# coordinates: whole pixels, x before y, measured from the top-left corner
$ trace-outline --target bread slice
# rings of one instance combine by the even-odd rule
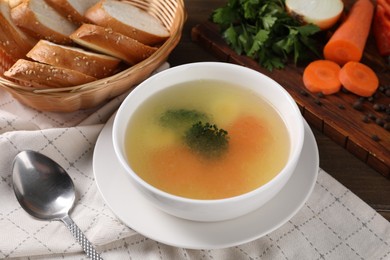
[[[90,24],[82,24],[74,33],[70,35],[71,39],[80,45],[90,49],[116,57],[131,65],[133,65],[151,56],[158,48],[145,45],[133,39],[119,33],[113,31],[112,29]]]
[[[83,23],[90,22],[89,20],[84,17],[84,13],[91,7],[96,4],[100,0],[45,0],[47,3],[55,9],[62,15],[73,22],[81,25]]]
[[[40,40],[27,54],[26,56],[36,61],[47,64],[77,71],[99,79],[112,75],[117,67],[121,60],[110,56],[87,51],[80,48],[66,46],[53,43],[46,40]]]
[[[10,69],[4,72],[5,76],[28,84],[35,87],[40,88],[48,88],[46,87],[54,88],[67,87],[81,85],[96,80],[96,78],[87,75],[73,70],[61,68],[54,66],[26,60],[20,58]]]
[[[0,75],[4,75],[2,74],[9,69],[14,63],[15,62],[14,58],[7,54],[4,50],[0,48]]]
[[[102,0],[85,12],[85,17],[97,25],[105,27],[111,28],[115,31],[137,40],[147,45],[154,45],[167,39],[170,35],[169,31],[167,30],[157,18],[125,1]]]
[[[13,22],[10,15],[10,8],[8,0],[0,0],[0,48],[6,53],[15,61],[20,58],[25,57],[25,55],[32,47],[36,42],[36,40],[28,36],[17,27]]]
[[[12,8],[18,5],[24,1],[22,0],[7,0],[9,4],[9,7]]]
[[[69,36],[77,27],[77,26],[62,16],[44,1],[42,0],[24,0],[22,3],[11,9],[11,16],[15,24],[32,36],[40,39],[44,39],[58,43],[71,43]]]

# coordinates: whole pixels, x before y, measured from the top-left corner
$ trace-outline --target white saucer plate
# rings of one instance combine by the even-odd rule
[[[317,178],[319,167],[319,158],[317,145],[311,130],[305,121],[305,139],[301,156],[297,167],[292,176],[283,189],[270,201],[257,210],[244,216],[232,220],[217,222],[198,222],[181,219],[170,215],[156,208],[142,196],[132,183],[124,170],[115,156],[112,141],[112,128],[114,116],[113,115],[102,130],[98,138],[93,155],[93,170],[98,188],[106,203],[117,217],[126,225],[144,236],[168,245],[191,249],[213,249],[230,247],[252,241],[265,235],[280,227],[295,215],[304,204],[313,190]]]

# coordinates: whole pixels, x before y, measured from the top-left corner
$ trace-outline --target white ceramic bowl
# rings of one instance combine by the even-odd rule
[[[284,186],[294,171],[300,155],[304,139],[304,129],[302,116],[295,102],[288,92],[272,79],[258,72],[242,66],[218,62],[199,62],[170,68],[153,76],[146,80],[133,90],[122,103],[115,117],[113,127],[113,145],[117,157],[130,178],[138,189],[157,207],[168,213],[181,218],[199,221],[220,221],[238,217],[257,209],[276,195]],[[159,91],[177,84],[200,79],[220,80],[229,82],[249,89],[270,102],[279,112],[287,127],[290,140],[290,152],[286,165],[273,179],[264,185],[250,192],[231,198],[212,200],[201,200],[185,198],[169,194],[154,187],[143,180],[130,167],[126,158],[124,144],[126,128],[131,117],[138,107],[147,99]]]

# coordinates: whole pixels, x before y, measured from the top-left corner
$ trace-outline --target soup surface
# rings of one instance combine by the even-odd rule
[[[129,163],[134,171],[143,179],[150,184],[171,194],[194,199],[219,199],[236,196],[258,188],[269,181],[284,167],[289,153],[290,143],[286,127],[278,112],[266,101],[249,90],[244,92],[236,86],[225,82],[205,80],[200,80],[176,85],[157,93],[147,100],[135,113],[128,125],[126,136],[126,153]]]

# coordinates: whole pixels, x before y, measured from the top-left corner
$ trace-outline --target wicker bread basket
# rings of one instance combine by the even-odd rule
[[[151,14],[160,20],[165,27],[170,31],[170,36],[158,50],[153,55],[139,63],[112,76],[85,84],[66,88],[50,88],[40,89],[29,86],[24,86],[11,81],[4,77],[0,76],[0,87],[11,93],[13,97],[26,105],[41,111],[69,112],[94,107],[127,91],[137,84],[144,80],[155,70],[166,61],[169,55],[178,43],[181,37],[184,22],[186,17],[183,0],[127,0],[127,1]],[[1,74],[12,65],[6,55],[2,53],[0,61],[0,68]]]

